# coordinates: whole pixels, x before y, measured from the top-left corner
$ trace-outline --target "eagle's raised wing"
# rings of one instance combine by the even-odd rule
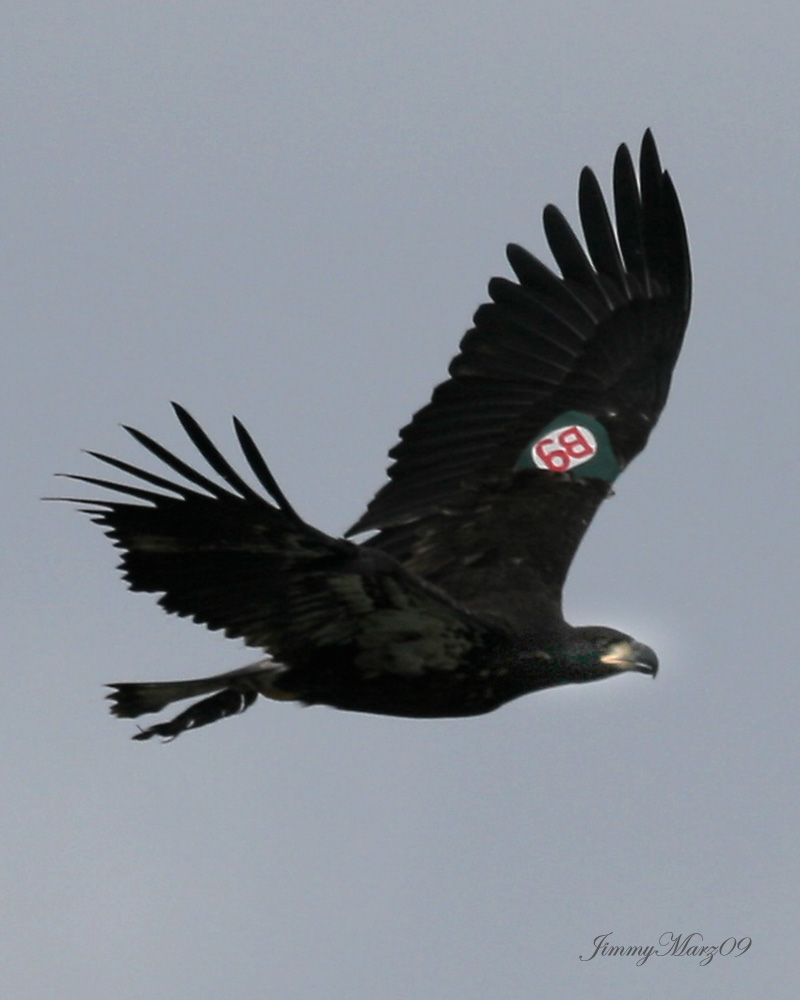
[[[586,167],[580,177],[579,206],[586,246],[585,250],[559,210],[550,204],[544,211],[544,229],[561,277],[517,245],[508,246],[508,257],[519,283],[496,277],[488,285],[492,301],[480,307],[449,370],[450,376],[404,429],[393,451],[389,479],[348,534],[379,529],[369,541],[472,607],[503,614],[520,627],[560,608],[561,588],[580,540],[614,479],[642,449],[663,408],[688,319],[691,291],[689,252],[681,210],[671,179],[663,170],[649,129],[642,140],[638,182],[627,146],[620,146],[614,164],[615,226],[611,221],[595,174]]]

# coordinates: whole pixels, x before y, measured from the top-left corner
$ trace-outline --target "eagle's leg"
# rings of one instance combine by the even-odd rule
[[[170,741],[187,730],[200,727],[217,721],[228,716],[245,711],[257,698],[258,692],[254,690],[240,692],[230,687],[194,704],[170,721],[143,728],[131,738],[138,740],[147,740],[154,736],[158,736]]]
[[[112,701],[111,712],[117,716],[130,718],[152,712],[158,712],[172,702],[205,694],[212,695],[194,704],[170,721],[154,725],[141,730],[132,738],[143,741],[154,736],[173,739],[188,729],[197,728],[244,711],[254,703],[259,694],[276,697],[272,688],[273,679],[283,670],[270,660],[262,660],[248,666],[205,678],[177,681],[141,683],[117,683],[109,685],[113,690],[107,697]],[[279,693],[277,697],[288,697]]]

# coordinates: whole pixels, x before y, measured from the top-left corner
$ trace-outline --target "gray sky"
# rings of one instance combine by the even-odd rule
[[[4,808],[0,820],[0,966],[4,995],[18,1000],[259,997],[472,1000],[793,996],[798,969],[797,564],[798,420],[800,10],[795,3],[501,2],[86,3],[4,4],[2,73],[4,474],[2,595],[6,670],[0,734]],[[189,456],[167,400],[180,399],[232,455],[231,412],[248,424],[286,491],[307,518],[332,533],[345,529],[383,479],[388,447],[443,373],[511,239],[542,253],[540,208],[553,200],[574,219],[578,170],[592,163],[606,187],[617,142],[636,144],[649,124],[684,201],[697,289],[690,331],[662,423],[590,530],[569,578],[566,609],[572,622],[617,625],[658,648],[663,666],[656,684],[639,677],[536,694],[480,719],[445,721],[396,720],[262,702],[245,716],[164,745],[131,743],[132,724],[111,719],[102,700],[102,682],[198,675],[244,664],[253,652],[159,611],[152,597],[128,594],[115,571],[116,552],[87,518],[37,499],[65,488],[52,471],[96,472],[80,447],[143,458],[117,425],[130,422]],[[751,950],[701,966],[693,957],[580,959],[603,932],[616,944],[649,945],[666,932],[703,934],[706,944],[750,935]]]

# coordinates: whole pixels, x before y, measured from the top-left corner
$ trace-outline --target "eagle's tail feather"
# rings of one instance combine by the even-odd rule
[[[112,703],[111,712],[120,717],[133,718],[146,713],[157,712],[173,702],[202,695],[211,695],[194,704],[170,721],[142,729],[132,738],[143,741],[154,736],[173,739],[188,729],[197,728],[244,711],[254,703],[259,694],[275,697],[272,685],[276,675],[284,669],[268,658],[253,664],[224,673],[204,678],[177,681],[138,683],[116,683],[108,685],[113,691],[107,696]],[[284,693],[276,697],[288,697]]]

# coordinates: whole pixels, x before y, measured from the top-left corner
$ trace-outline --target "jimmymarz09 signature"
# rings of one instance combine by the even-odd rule
[[[651,956],[660,957],[694,957],[700,959],[699,964],[703,966],[708,965],[716,955],[723,957],[738,957],[746,952],[751,946],[751,938],[746,936],[739,938],[730,936],[717,945],[703,944],[703,934],[695,931],[687,935],[664,932],[658,939],[658,944],[642,945],[633,945],[611,944],[612,931],[594,937],[593,943],[594,950],[591,954],[578,956],[582,962],[590,961],[598,956],[605,957],[616,956],[637,957],[636,966],[642,966]]]

